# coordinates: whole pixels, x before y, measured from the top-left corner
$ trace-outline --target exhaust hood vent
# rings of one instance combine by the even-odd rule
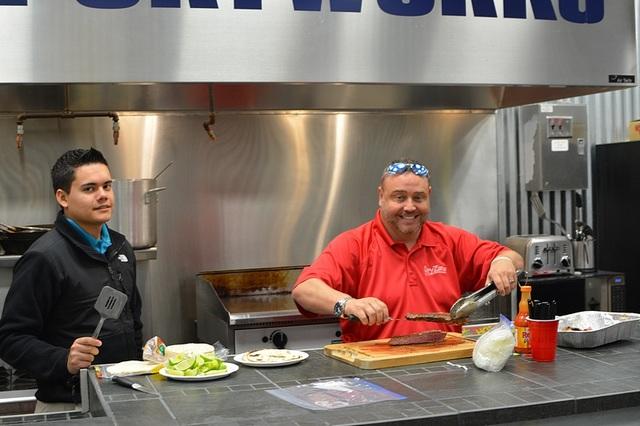
[[[276,83],[209,83],[105,84],[87,84],[59,84],[47,85],[5,84],[0,86],[0,113],[14,113],[48,111],[120,111],[164,112],[193,111],[271,111],[294,110],[359,111],[443,110],[468,111],[478,110],[484,111],[585,95],[624,88],[620,87],[581,86],[576,87],[522,86],[455,86],[433,85],[369,84],[330,84],[312,83],[298,84]]]
[[[635,0],[578,0],[388,1],[336,0],[249,2],[141,2],[115,1],[83,2],[26,2],[18,7],[0,7],[0,35],[16,42],[3,45],[0,72],[0,111],[13,113],[47,111],[150,111],[290,111],[295,110],[360,111],[443,110],[486,111],[633,87],[637,77]],[[310,10],[300,4],[316,4]]]

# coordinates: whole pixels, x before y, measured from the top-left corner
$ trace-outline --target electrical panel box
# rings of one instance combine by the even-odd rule
[[[588,187],[588,176],[587,117],[586,105],[562,104],[538,104],[519,108],[520,127],[519,135],[523,143],[523,148],[525,187],[527,191],[546,191],[583,189]]]

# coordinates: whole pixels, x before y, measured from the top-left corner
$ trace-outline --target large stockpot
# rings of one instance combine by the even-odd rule
[[[157,187],[157,179],[114,179],[112,186],[115,198],[115,208],[109,226],[113,229],[125,235],[135,250],[155,246],[157,239],[157,205],[158,201],[157,192],[164,190],[167,187]]]

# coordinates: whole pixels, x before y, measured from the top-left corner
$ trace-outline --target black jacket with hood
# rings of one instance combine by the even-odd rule
[[[142,347],[141,299],[136,283],[136,269],[133,249],[122,234],[109,230],[112,244],[104,255],[91,248],[77,230],[73,229],[61,212],[56,219],[55,228],[38,239],[20,259],[14,267],[13,280],[6,298],[0,325],[0,357],[15,368],[26,370],[36,378],[38,386],[37,399],[44,402],[79,402],[80,397],[77,376],[72,376],[67,369],[67,357],[73,341],[78,337],[91,336],[100,318],[94,305],[103,286],[108,285],[127,294],[128,301],[119,319],[106,319],[99,338],[103,343],[93,364],[112,363],[130,359],[141,359]]]

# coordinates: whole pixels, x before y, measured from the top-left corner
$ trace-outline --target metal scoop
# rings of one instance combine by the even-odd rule
[[[450,315],[452,319],[458,319],[466,318],[475,312],[475,310],[484,305],[497,296],[497,289],[494,282],[492,281],[485,287],[477,291],[466,296],[462,297],[455,302],[450,309]],[[524,271],[518,271],[517,281],[524,278],[526,274]]]
[[[92,335],[93,338],[97,338],[106,319],[117,319],[120,315],[128,299],[127,295],[109,286],[104,286],[99,295],[94,307],[101,317]]]

